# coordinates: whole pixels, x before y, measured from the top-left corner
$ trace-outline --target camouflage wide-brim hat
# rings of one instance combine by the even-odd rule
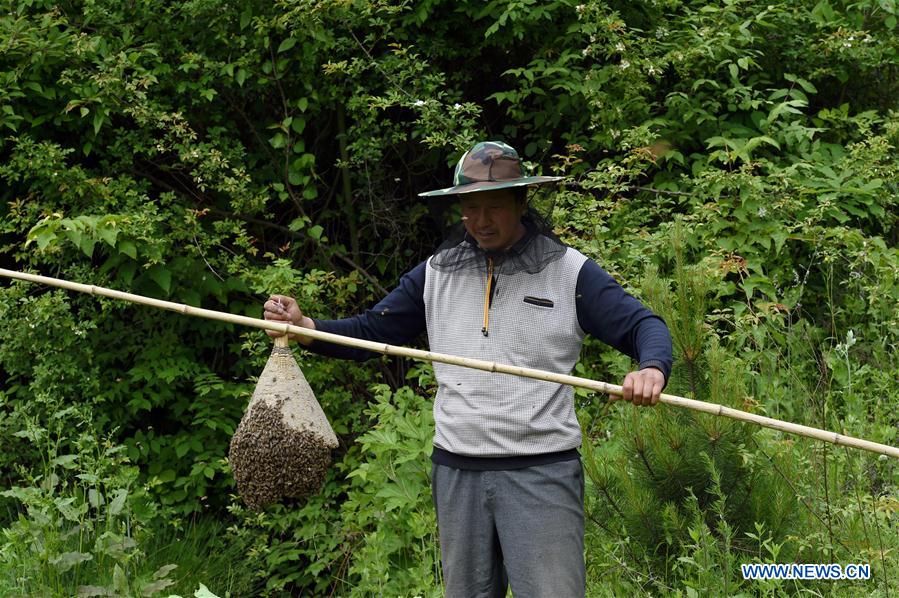
[[[521,161],[517,152],[507,144],[497,141],[479,142],[463,155],[458,162],[455,169],[452,187],[420,193],[419,197],[444,196],[451,196],[497,189],[546,184],[558,181],[565,177],[541,176],[523,176]]]

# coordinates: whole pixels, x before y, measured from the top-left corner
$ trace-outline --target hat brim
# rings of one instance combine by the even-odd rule
[[[531,176],[507,181],[485,181],[465,184],[437,190],[419,193],[418,197],[451,196],[460,195],[504,188],[512,188],[525,186],[547,184],[557,182],[566,177],[538,176]]]

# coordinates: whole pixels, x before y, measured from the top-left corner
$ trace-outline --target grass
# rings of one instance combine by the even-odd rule
[[[192,596],[202,582],[214,594],[223,598],[249,596],[259,594],[258,580],[254,579],[255,573],[247,556],[247,548],[228,534],[224,524],[211,516],[199,516],[190,520],[184,529],[178,530],[171,525],[158,529],[146,540],[146,570],[154,571],[168,564],[178,564],[177,568],[169,576],[175,584],[166,589],[166,593]]]

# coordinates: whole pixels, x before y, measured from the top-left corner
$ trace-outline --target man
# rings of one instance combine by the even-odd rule
[[[670,335],[663,321],[629,295],[599,265],[557,239],[546,222],[527,204],[526,187],[556,182],[561,177],[523,176],[517,152],[502,142],[479,142],[458,161],[452,187],[419,195],[459,199],[463,224],[431,257],[403,276],[398,287],[372,309],[348,319],[324,321],[305,318],[293,298],[273,295],[265,304],[265,319],[392,344],[404,344],[426,329],[432,351],[569,374],[578,359],[586,332],[639,360],[639,369],[625,376],[623,398],[637,405],[655,405],[670,373],[672,354]],[[582,441],[570,386],[434,363],[438,389],[434,406],[435,431],[431,488],[437,516],[447,597],[503,597],[509,584],[515,596],[553,598],[585,595],[583,473],[577,449]],[[362,360],[374,353],[298,338],[308,349],[326,355]]]

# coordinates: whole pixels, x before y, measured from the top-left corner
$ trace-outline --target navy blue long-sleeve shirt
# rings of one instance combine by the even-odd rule
[[[667,382],[670,375],[673,359],[670,333],[663,320],[626,292],[606,271],[589,258],[579,272],[576,287],[576,305],[578,322],[585,332],[638,361],[640,369],[653,367],[662,371]],[[417,338],[426,328],[424,295],[426,262],[422,262],[402,277],[397,287],[373,307],[358,315],[338,320],[314,320],[317,330],[357,338],[395,345],[403,345]],[[308,349],[322,355],[346,359],[365,360],[378,355],[372,352],[314,340]]]

